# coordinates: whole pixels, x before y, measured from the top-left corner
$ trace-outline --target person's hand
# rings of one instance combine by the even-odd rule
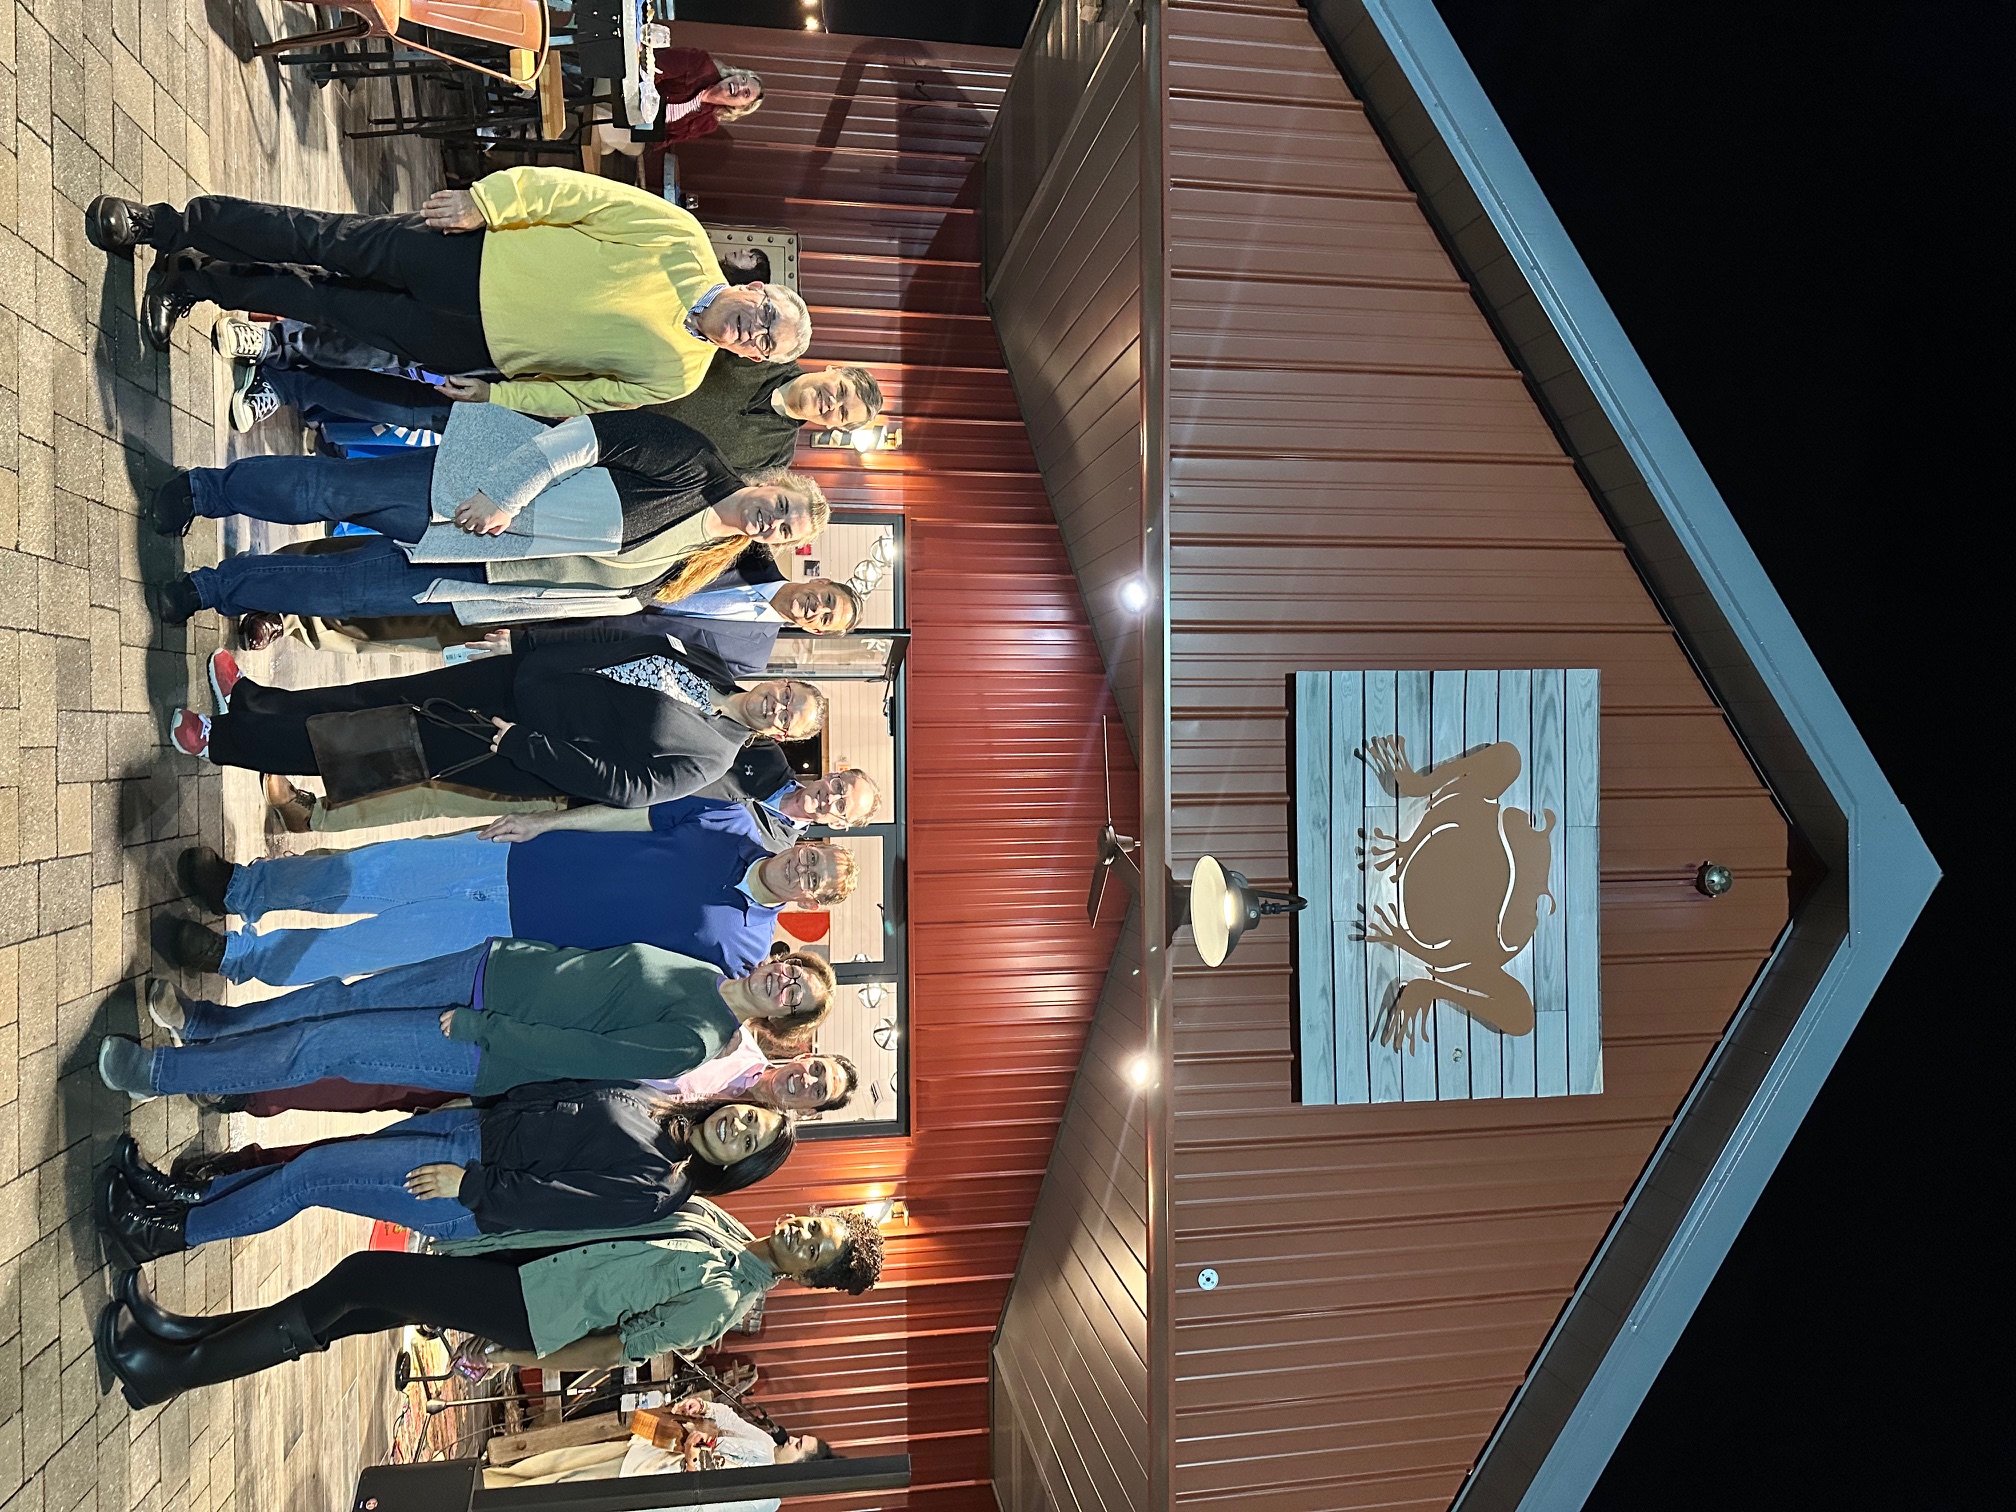
[[[492,385],[485,379],[451,375],[435,386],[437,391],[455,402],[481,403],[488,402]]]
[[[458,1010],[450,1009],[441,1013],[439,1017],[440,1028],[444,1036],[451,1036],[453,1015]]]
[[[492,738],[490,749],[493,754],[500,750],[502,739],[513,727],[513,723],[493,716],[491,721],[496,730],[496,735]]]
[[[430,1200],[449,1199],[457,1196],[464,1173],[464,1167],[450,1163],[430,1163],[416,1168],[409,1172],[405,1180],[406,1190],[415,1198]]]
[[[465,190],[436,190],[423,204],[421,212],[425,224],[431,229],[446,233],[464,233],[483,229],[487,222],[472,193]]]
[[[463,648],[471,658],[513,654],[509,629],[498,629],[487,633],[482,639],[463,643]]]
[[[479,491],[456,506],[453,516],[454,523],[465,532],[481,535],[492,536],[504,533],[514,516]]]
[[[552,817],[538,814],[510,814],[499,817],[478,832],[479,838],[506,843],[529,840],[545,832],[552,824]]]

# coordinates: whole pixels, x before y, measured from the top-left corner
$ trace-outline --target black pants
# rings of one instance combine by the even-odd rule
[[[321,774],[306,731],[306,720],[315,714],[422,703],[429,698],[441,697],[482,716],[516,722],[515,656],[486,657],[416,675],[294,691],[266,687],[243,677],[234,690],[229,711],[212,718],[209,751],[212,762],[280,774]],[[509,796],[555,796],[561,791],[502,757],[490,756],[451,777],[453,783]],[[488,740],[421,719],[419,727],[429,771],[437,774],[488,749]]]
[[[157,203],[150,243],[164,254],[194,250],[210,258],[172,274],[168,286],[227,308],[245,308],[333,327],[437,372],[464,373],[493,368],[482,326],[479,290],[485,232],[447,234],[427,229],[419,216],[365,216],[322,212],[219,196],[199,196],[181,210]]]
[[[462,1257],[372,1251],[352,1254],[337,1264],[327,1275],[298,1294],[311,1332],[324,1344],[340,1338],[422,1324],[474,1334],[509,1349],[524,1350],[534,1347],[517,1268],[524,1257],[508,1253]]]

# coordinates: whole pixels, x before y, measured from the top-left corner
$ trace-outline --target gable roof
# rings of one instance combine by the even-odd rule
[[[1588,1496],[1937,882],[1938,868],[1430,0],[1305,0],[1314,26],[1387,144],[1610,519],[1823,871],[1597,1256],[1456,1507],[1577,1507]]]
[[[1742,843],[1758,875],[1734,904],[1693,913],[1694,959],[1727,958],[1724,973],[1661,972],[1686,1041],[1652,1066],[1662,1030],[1624,1025],[1619,1042],[1650,1074],[1596,1108],[1551,1108],[1552,1146],[1503,1103],[1318,1112],[1286,1102],[1281,1009],[1288,974],[1278,931],[1263,931],[1225,973],[1171,972],[1156,919],[1143,919],[1145,1087],[1147,1485],[1120,1483],[1117,1505],[1239,1495],[1247,1505],[1407,1504],[1465,1509],[1579,1506],[1641,1400],[1937,878],[1929,857],[1429,4],[1307,3],[1330,58],[1284,0],[1180,1],[1087,26],[1048,6],[1005,98],[982,181],[989,299],[1100,646],[1141,757],[1145,865],[1206,846],[1259,879],[1281,877],[1281,669],[1493,666],[1524,644],[1588,648],[1641,683],[1616,712],[1647,752],[1646,716],[1682,713],[1721,742],[1708,757],[1665,752],[1618,779],[1619,798],[1684,798],[1695,819],[1619,824],[1648,886],[1672,890],[1687,846]],[[1064,1444],[1027,1435],[996,1485],[1005,1506],[1083,1502]],[[1208,1301],[1194,1283],[1250,1214],[1277,1234],[1301,1191],[1333,1235],[1298,1271],[1277,1236],[1247,1243]],[[1789,823],[1819,864],[1791,901],[1766,899]],[[1521,1217],[1532,1218],[1523,1282],[1490,1279],[1492,1256]],[[1549,586],[1518,566],[1487,584],[1489,553],[1527,546],[1556,553]],[[1526,1162],[1549,1195],[1509,1193],[1497,1162]],[[1056,1387],[1023,1350],[1022,1400]],[[1385,1414],[1352,1404],[1388,1400],[1395,1380],[1420,1400]],[[1467,1184],[1435,1191],[1439,1145]],[[1433,1234],[1482,1204],[1459,1246]],[[1710,802],[1725,788],[1751,807],[1719,819]],[[1635,1144],[1596,1129],[1603,1119],[1645,1131]],[[1292,517],[1296,550],[1263,552]],[[1313,1148],[1258,1160],[1270,1138]],[[1575,1187],[1594,1152],[1607,1174]],[[1427,1266],[1412,1298],[1397,1272]]]

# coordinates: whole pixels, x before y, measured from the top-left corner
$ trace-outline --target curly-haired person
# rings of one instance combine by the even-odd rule
[[[714,1345],[781,1281],[861,1295],[876,1283],[885,1257],[881,1231],[859,1211],[783,1217],[760,1239],[722,1209],[696,1196],[670,1220],[644,1227],[596,1232],[520,1232],[439,1243],[432,1254],[369,1252],[350,1255],[316,1283],[271,1306],[212,1318],[167,1313],[150,1300],[136,1269],[122,1274],[96,1328],[97,1353],[135,1409],[168,1401],[187,1389],[244,1377],[357,1334],[424,1325],[473,1333],[491,1341],[491,1359],[573,1370],[648,1359],[666,1350],[689,1352]]]

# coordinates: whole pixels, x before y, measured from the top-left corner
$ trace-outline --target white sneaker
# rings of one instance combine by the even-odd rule
[[[144,1001],[147,1013],[152,1022],[166,1033],[175,1046],[180,1047],[184,1044],[182,1031],[187,1020],[180,996],[173,984],[162,978],[150,976],[145,979]]]
[[[229,418],[233,430],[240,433],[247,432],[273,415],[282,405],[281,396],[270,383],[259,377],[258,368],[250,364],[241,364],[234,378],[234,386],[229,408]]]
[[[212,331],[212,343],[219,354],[229,359],[256,363],[277,354],[276,328],[272,322],[255,322],[227,315],[218,320]]]

